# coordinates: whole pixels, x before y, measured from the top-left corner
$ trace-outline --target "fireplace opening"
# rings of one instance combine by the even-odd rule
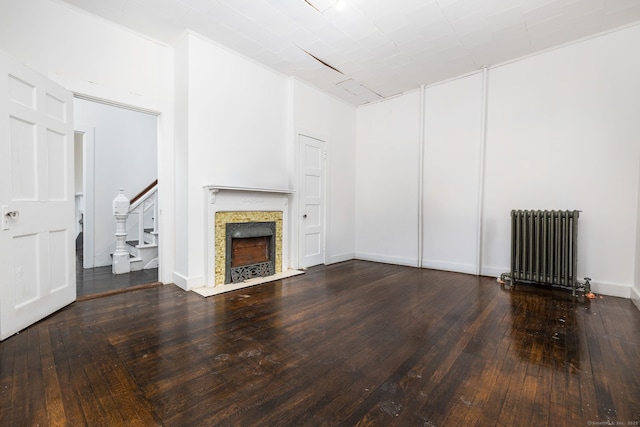
[[[270,238],[266,236],[262,237],[238,238],[232,239],[231,262],[231,267],[237,267],[256,263],[267,262],[269,261],[269,256],[268,252],[269,248]]]
[[[243,223],[226,223],[225,283],[237,283],[255,277],[265,277],[275,274],[276,234],[276,222],[245,222]]]

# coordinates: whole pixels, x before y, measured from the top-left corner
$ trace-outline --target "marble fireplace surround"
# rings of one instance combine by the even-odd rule
[[[210,185],[204,187],[206,206],[206,222],[207,226],[206,247],[206,267],[205,288],[200,288],[202,292],[195,291],[205,296],[212,295],[253,285],[259,282],[261,278],[250,279],[244,283],[233,283],[225,284],[224,271],[220,271],[220,242],[221,236],[216,235],[216,218],[216,214],[220,213],[219,218],[240,218],[242,220],[261,221],[265,218],[281,218],[281,226],[278,226],[278,241],[279,245],[275,279],[294,275],[294,271],[290,270],[288,265],[289,255],[289,202],[294,190],[280,189],[236,187]]]

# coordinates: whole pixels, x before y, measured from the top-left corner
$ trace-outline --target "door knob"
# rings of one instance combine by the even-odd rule
[[[19,211],[15,210],[10,210],[10,207],[7,205],[2,205],[0,208],[0,230],[9,230],[11,226],[12,221],[9,220],[14,219],[19,216]]]

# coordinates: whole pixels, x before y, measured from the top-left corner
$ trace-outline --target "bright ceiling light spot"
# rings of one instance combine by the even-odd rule
[[[345,0],[337,0],[336,4],[336,8],[339,12],[340,11],[344,10],[345,6]]]

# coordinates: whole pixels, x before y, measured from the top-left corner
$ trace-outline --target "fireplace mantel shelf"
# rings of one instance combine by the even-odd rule
[[[287,189],[265,188],[239,187],[214,185],[213,185],[207,185],[203,187],[209,194],[209,204],[216,204],[217,194],[222,194],[233,195],[234,193],[238,196],[245,194],[256,199],[253,201],[258,201],[262,202],[262,198],[277,197],[284,199],[284,203],[288,204],[289,195],[290,197],[296,191]],[[260,193],[261,195],[250,196],[249,193]],[[247,197],[243,195],[242,197]]]
[[[207,185],[203,188],[213,191],[235,191],[258,192],[274,193],[285,194],[292,194],[296,192],[294,190],[286,189],[263,188],[241,187],[226,186],[212,185]]]

